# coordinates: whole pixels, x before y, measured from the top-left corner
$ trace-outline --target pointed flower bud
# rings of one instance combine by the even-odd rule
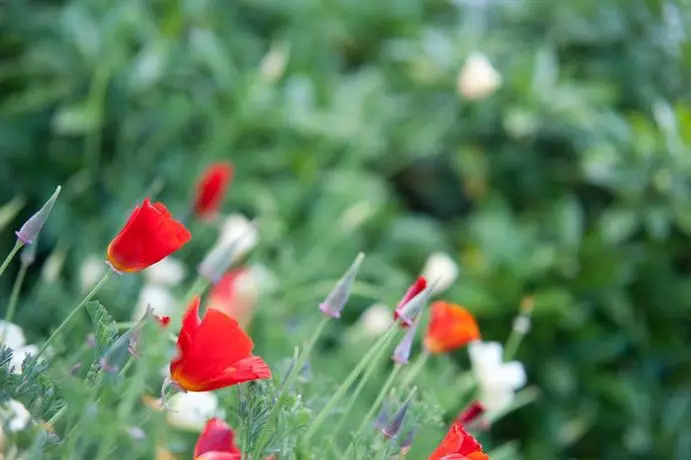
[[[45,223],[59,195],[62,186],[58,186],[55,191],[39,211],[38,211],[25,222],[19,230],[15,232],[18,239],[23,243],[28,245],[32,244],[39,234]]]
[[[399,320],[402,327],[410,327],[413,323],[415,319],[420,313],[428,302],[434,290],[436,283],[433,283],[428,285],[408,301],[398,308],[395,313],[395,318]]]
[[[375,421],[375,427],[382,431],[387,427],[389,419],[390,414],[389,413],[389,403],[387,400],[383,400],[382,406],[378,415]]]
[[[407,331],[403,338],[395,349],[392,356],[393,361],[400,365],[404,365],[408,364],[411,352],[412,346],[419,320],[417,320]]]
[[[401,447],[400,455],[403,456],[407,455],[411,448],[413,439],[415,434],[416,429],[410,429],[405,435],[401,444],[400,449]]]
[[[351,294],[352,288],[360,266],[365,257],[364,253],[360,252],[348,270],[337,283],[324,301],[319,305],[319,309],[325,314],[333,318],[339,318]]]
[[[215,246],[207,255],[198,266],[198,270],[199,274],[207,279],[214,284],[218,283],[231,264],[238,246],[238,241],[233,241],[231,242]]]
[[[409,396],[404,403],[402,407],[398,410],[394,416],[382,432],[387,438],[391,439],[396,438],[402,426],[408,411],[414,395],[417,389],[415,387]]]

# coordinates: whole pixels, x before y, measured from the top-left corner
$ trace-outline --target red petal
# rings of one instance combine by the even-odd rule
[[[240,454],[240,451],[234,442],[234,432],[226,422],[218,418],[213,418],[208,420],[195,446],[194,453],[195,458],[207,453],[223,453]]]

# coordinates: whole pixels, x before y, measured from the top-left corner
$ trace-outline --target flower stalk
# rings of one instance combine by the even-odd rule
[[[54,340],[67,326],[74,318],[103,286],[110,278],[114,272],[113,270],[108,270],[101,279],[83,299],[80,303],[76,305],[68,315],[53,332],[43,344],[39,350],[36,357],[40,357]]]
[[[24,244],[20,239],[16,240],[14,245],[0,266],[0,276],[1,276],[19,251],[24,245]]]

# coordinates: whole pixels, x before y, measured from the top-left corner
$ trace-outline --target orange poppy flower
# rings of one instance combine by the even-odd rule
[[[394,319],[397,320],[401,318],[402,322],[400,323],[401,327],[406,328],[411,326],[415,318],[406,318],[401,316],[404,306],[426,288],[427,284],[425,277],[420,276],[408,289],[394,311]]]
[[[479,328],[472,314],[462,307],[457,305],[442,301],[437,301],[431,307],[431,314],[427,332],[424,340],[424,344],[427,351],[435,354],[448,352],[460,347],[472,341],[480,338],[480,333]]]
[[[193,457],[196,460],[241,460],[243,454],[235,444],[234,439],[235,436],[233,431],[227,423],[218,418],[213,418],[208,420],[195,446]]]
[[[197,185],[197,189],[193,207],[195,214],[202,219],[206,219],[213,216],[217,211],[220,206],[233,175],[233,166],[228,162],[219,162],[211,165],[206,169]]]
[[[242,327],[247,327],[252,316],[252,312],[258,301],[259,292],[256,286],[249,269],[243,268],[238,268],[226,273],[214,287],[209,294],[208,305],[208,309],[217,309],[225,313],[239,322]]]
[[[254,345],[252,341],[240,327],[237,321],[218,309],[208,309],[202,321],[199,317],[200,298],[197,296],[192,300],[182,320],[182,326],[177,342],[179,354],[170,364],[171,379],[185,391],[209,391],[253,380],[271,378],[271,371],[262,358],[251,354]]]
[[[107,249],[107,260],[113,269],[120,272],[134,272],[142,270],[158,262],[179,249],[191,239],[191,234],[182,223],[175,220],[165,206],[161,203],[152,203],[147,197],[142,204],[133,211],[125,225],[115,238],[110,243]]]
[[[466,432],[460,421],[456,421],[451,426],[448,432],[437,448],[427,460],[489,460],[489,456],[482,451],[482,446],[476,439]]]

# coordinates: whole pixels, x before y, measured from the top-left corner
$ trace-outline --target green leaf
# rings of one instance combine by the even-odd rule
[[[104,306],[99,301],[91,301],[87,303],[86,308],[91,318],[95,331],[95,335],[96,345],[99,355],[103,355],[112,344],[117,334],[117,329],[114,321]]]

